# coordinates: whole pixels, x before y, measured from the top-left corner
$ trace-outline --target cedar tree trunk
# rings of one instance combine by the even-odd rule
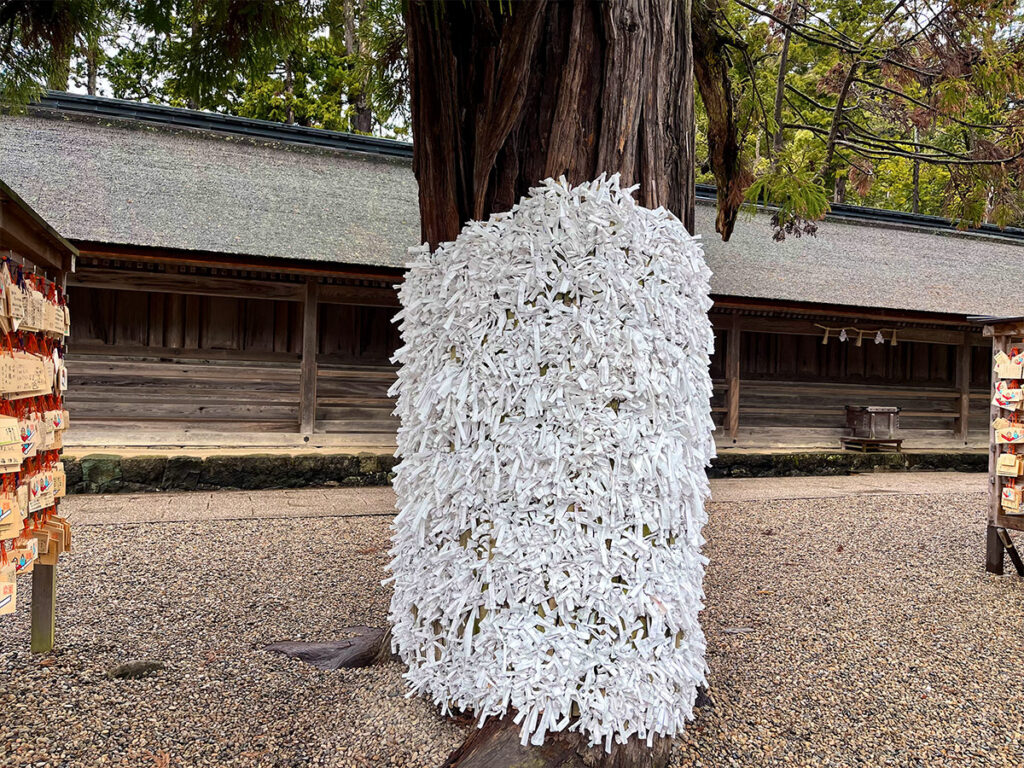
[[[694,136],[692,55],[689,0],[552,0],[441,2],[410,0],[407,11],[407,24],[415,173],[418,181],[423,239],[432,246],[456,238],[464,222],[507,210],[539,180],[564,174],[571,185],[589,181],[604,172],[621,174],[624,185],[638,184],[637,201],[648,207],[666,206],[693,231]]]
[[[690,0],[550,0],[442,2],[438,0],[410,0],[406,10],[415,173],[418,181],[422,237],[431,247],[456,238],[465,222],[510,209],[538,180],[564,175],[571,185],[590,180],[603,173],[620,173],[624,185],[638,184],[637,201],[650,208],[665,206],[694,231],[694,66]],[[652,749],[634,739],[607,754],[601,749],[588,749],[577,733],[550,734],[541,748],[519,746],[519,728],[509,715],[478,730],[444,764],[453,768],[542,766],[617,768],[666,765],[670,740],[658,739]],[[704,80],[714,90],[712,130],[732,129],[731,104],[723,67],[707,68]],[[726,174],[718,184],[739,173],[739,162],[722,158],[738,145],[722,137],[716,170]],[[727,184],[729,199],[718,226],[726,237],[735,217],[735,189]],[[714,42],[706,36],[704,57],[720,56]]]

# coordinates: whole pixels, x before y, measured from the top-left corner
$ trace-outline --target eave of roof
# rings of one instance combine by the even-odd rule
[[[274,263],[290,260],[398,271],[404,265],[407,247],[419,241],[416,183],[410,169],[411,144],[185,110],[65,94],[49,94],[30,117],[0,121],[0,175],[15,184],[44,215],[75,240],[119,247],[231,255]],[[1001,290],[1005,271],[1024,271],[1024,232],[986,227],[964,233],[942,218],[838,205],[820,226],[819,237],[772,242],[768,214],[742,214],[731,243],[722,243],[714,233],[713,188],[698,187],[697,220],[715,277],[712,288],[720,296],[956,314],[1010,314],[1018,309]]]
[[[17,194],[14,190],[0,179],[0,198],[6,198],[16,205],[38,228],[52,243],[58,250],[62,251],[73,258],[79,255],[78,249],[64,237]]]

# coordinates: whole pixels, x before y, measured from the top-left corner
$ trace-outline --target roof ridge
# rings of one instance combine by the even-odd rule
[[[132,120],[145,123],[220,132],[266,140],[396,157],[412,158],[413,143],[308,127],[149,103],[49,90],[36,104],[42,107],[61,112]],[[931,215],[833,202],[825,220],[918,229],[968,237],[982,235],[1009,241],[1024,241],[1024,228],[1010,227],[1002,229],[991,223],[960,230],[951,219]],[[717,193],[714,185],[696,184],[696,195],[699,202],[713,202]],[[773,210],[773,206],[767,205],[758,209]]]
[[[985,223],[975,227],[959,228],[953,220],[939,216],[843,203],[830,203],[830,209],[825,217],[826,221],[883,225],[898,228],[928,231],[937,234],[947,234],[967,237],[987,236],[1011,241],[1024,240],[1024,227],[1011,227],[1001,228],[996,225]],[[715,202],[717,192],[714,185],[697,183],[695,188],[698,202]],[[755,207],[760,211],[777,211],[777,206],[769,204],[759,204]]]
[[[382,155],[412,158],[412,144],[408,142],[264,120],[141,102],[49,90],[33,105],[61,112],[116,118],[160,125],[198,129],[277,141]]]

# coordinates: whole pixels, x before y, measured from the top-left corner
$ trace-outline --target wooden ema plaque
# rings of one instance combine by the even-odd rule
[[[67,380],[63,362],[68,313],[62,286],[42,275],[36,274],[8,256],[0,261],[0,453],[0,614],[18,611],[17,581],[32,574],[32,651],[45,652],[53,647],[55,610],[54,588],[59,557],[71,549],[70,523],[58,513],[59,500],[66,494],[66,478],[60,456],[68,418],[62,402]]]

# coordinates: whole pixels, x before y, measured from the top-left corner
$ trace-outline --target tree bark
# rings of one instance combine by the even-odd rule
[[[751,178],[743,163],[729,75],[730,63],[725,53],[726,38],[719,32],[716,19],[723,14],[719,0],[695,0],[693,7],[693,49],[694,69],[708,120],[707,138],[710,163],[716,178],[718,210],[715,228],[725,242],[729,240],[746,190],[750,183]]]
[[[920,161],[914,158],[912,172],[912,213],[916,214],[920,212]],[[918,154],[919,150],[917,145],[918,139],[918,130],[915,125],[913,135],[914,145],[913,150],[914,154]]]
[[[284,65],[285,69],[284,74],[284,85],[286,104],[286,110],[285,123],[290,125],[295,123],[294,98],[294,73],[290,54]]]
[[[290,641],[277,642],[264,646],[264,650],[280,653],[296,658],[323,670],[332,670],[371,666],[386,662],[391,658],[391,631],[362,626],[344,628],[343,633],[350,636],[340,641],[324,642]]]
[[[552,1],[440,3],[413,0],[406,7],[415,170],[419,182],[422,236],[431,246],[455,238],[464,222],[508,209],[540,179],[564,175],[570,183],[580,183],[604,173],[620,173],[625,184],[638,184],[637,200],[648,207],[666,206],[693,231],[693,68],[689,3],[670,0]]]
[[[85,49],[86,69],[86,82],[87,94],[91,96],[95,96],[97,92],[98,64],[99,52],[99,40],[94,38],[88,41]]]
[[[783,31],[783,41],[780,53],[775,95],[773,116],[775,125],[775,132],[773,137],[772,158],[772,168],[775,169],[784,144],[784,133],[782,116],[785,92],[785,79],[788,68],[788,55],[791,38],[791,28],[795,21],[799,7],[798,0],[792,0],[787,20],[788,25]]]
[[[833,112],[828,136],[826,142],[826,154],[821,173],[826,189],[835,189],[836,177],[835,157],[836,143],[841,135],[841,129],[845,119],[843,114],[845,103],[860,66],[861,62],[856,61],[851,64],[838,96]]]
[[[373,121],[372,111],[367,103],[365,93],[361,90],[350,94],[354,114],[351,119],[351,130],[366,134],[372,133]],[[353,57],[361,53],[361,42],[357,34],[357,13],[356,0],[347,0],[344,4],[344,25],[346,54]]]
[[[613,744],[611,752],[607,754],[601,746],[588,747],[578,734],[564,732],[549,734],[541,747],[524,746],[520,744],[519,727],[512,722],[512,714],[500,720],[492,719],[487,721],[482,728],[473,731],[463,744],[450,755],[440,768],[662,768],[668,764],[672,744],[671,739],[657,738],[649,749],[644,741],[631,740],[625,744]]]

